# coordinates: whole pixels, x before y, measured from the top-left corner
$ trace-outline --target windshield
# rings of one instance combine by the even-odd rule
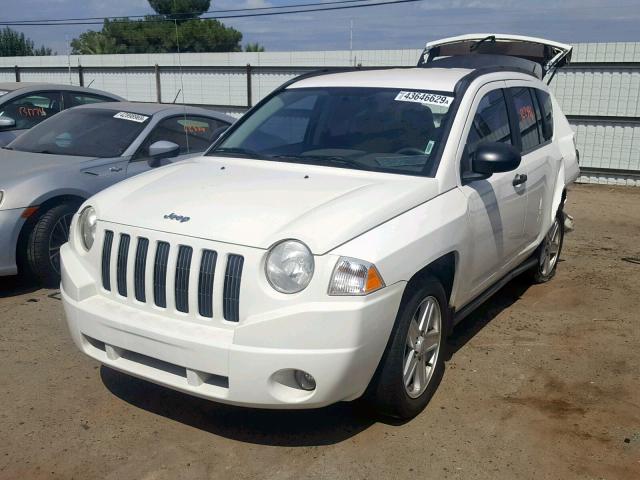
[[[381,88],[304,88],[285,90],[277,94],[240,123],[228,137],[207,154],[217,156],[224,155],[299,163],[306,163],[402,174],[432,176],[437,157],[453,96],[436,92]]]
[[[54,116],[28,131],[9,144],[6,148],[26,152],[79,156],[108,158],[121,156],[148,123],[150,117],[143,115],[96,108],[81,108],[68,110]]]

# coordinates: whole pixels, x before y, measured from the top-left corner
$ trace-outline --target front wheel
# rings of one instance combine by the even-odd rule
[[[58,288],[60,281],[60,247],[68,241],[71,222],[74,215],[78,208],[78,204],[64,203],[55,206],[41,214],[35,222],[28,238],[27,249],[27,259],[30,270],[42,286],[49,288]]]
[[[443,286],[435,279],[429,276],[422,284],[406,295],[400,307],[387,349],[369,390],[368,399],[378,411],[386,415],[404,419],[412,418],[423,410],[437,389],[444,372],[444,348],[449,321],[449,311]]]
[[[544,283],[550,280],[555,275],[563,244],[564,234],[564,214],[560,211],[556,216],[548,232],[537,250],[535,254],[538,260],[537,264],[532,268],[531,273],[533,280],[538,283]]]

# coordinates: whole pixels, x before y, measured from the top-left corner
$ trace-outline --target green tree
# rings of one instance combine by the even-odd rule
[[[168,18],[181,20],[190,19],[198,17],[210,9],[210,0],[148,0],[151,7],[157,14]]]
[[[53,53],[51,49],[43,46],[36,48],[33,41],[20,32],[18,32],[6,27],[0,31],[0,56],[41,56],[52,55]]]
[[[248,43],[245,47],[245,51],[248,52],[264,52],[265,50],[264,46],[260,45],[260,44],[256,42],[254,43]]]
[[[81,34],[79,38],[71,40],[72,54],[77,55],[110,54],[119,53],[118,48],[114,39],[106,35],[102,32],[88,31]]]

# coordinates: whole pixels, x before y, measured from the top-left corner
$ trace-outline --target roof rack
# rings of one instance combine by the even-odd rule
[[[543,73],[541,65],[533,61],[521,58],[506,55],[486,54],[470,54],[466,55],[459,55],[425,60],[421,59],[417,66],[424,68],[463,68],[475,70],[500,68],[500,69],[525,73],[533,76],[539,79],[543,79]]]

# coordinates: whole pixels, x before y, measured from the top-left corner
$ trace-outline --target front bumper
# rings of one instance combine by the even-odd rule
[[[373,375],[387,343],[405,286],[401,283],[389,286],[366,297],[342,298],[329,297],[251,316],[236,324],[225,322],[196,322],[165,312],[141,310],[100,294],[100,289],[68,243],[61,250],[62,266],[62,283],[61,292],[69,328],[74,341],[80,350],[104,364],[121,371],[193,395],[225,403],[264,408],[316,408],[344,400],[354,400],[363,394]],[[315,377],[317,388],[310,392],[295,388],[292,369],[304,370]],[[268,333],[269,341],[259,340]]]
[[[24,209],[20,209],[0,210],[0,276],[13,275],[17,273],[16,254],[17,243],[21,228],[25,221],[21,216]]]

